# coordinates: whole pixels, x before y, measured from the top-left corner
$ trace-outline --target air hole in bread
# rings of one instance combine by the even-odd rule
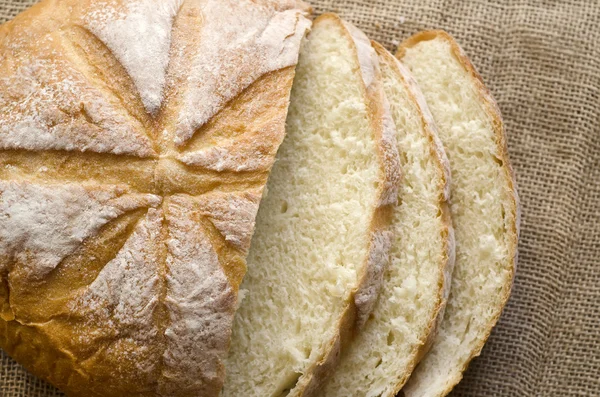
[[[4,274],[0,274],[0,318],[6,321],[10,321],[14,320],[14,315],[10,305],[10,289],[8,281],[8,274],[6,273]]]
[[[286,385],[284,389],[279,396],[279,397],[283,397],[287,396],[290,392],[290,391],[294,389],[301,375],[300,373],[297,373],[291,381]]]
[[[388,332],[387,341],[388,346],[391,346],[393,343],[395,339],[395,336],[393,331]]]

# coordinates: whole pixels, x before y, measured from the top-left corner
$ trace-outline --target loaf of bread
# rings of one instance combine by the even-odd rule
[[[394,397],[405,383],[418,361],[426,351],[434,337],[437,323],[442,317],[450,286],[450,281],[454,260],[454,238],[448,204],[450,189],[449,164],[428,107],[416,83],[406,68],[379,44],[374,43],[380,62],[385,91],[390,104],[396,128],[403,180],[399,193],[399,205],[394,208],[392,249],[390,266],[385,275],[381,295],[371,317],[347,350],[342,353],[339,366],[326,383],[321,395],[328,397],[369,396]]]
[[[424,397],[445,396],[459,382],[470,360],[479,354],[509,296],[516,264],[519,218],[519,209],[515,183],[507,152],[504,130],[499,110],[482,80],[459,46],[447,33],[440,31],[418,33],[401,44],[398,56],[410,69],[419,84],[432,112],[449,159],[452,173],[451,209],[456,239],[456,260],[449,301],[439,332],[429,353],[420,364],[403,390],[405,397]]]
[[[301,40],[310,25],[305,4],[292,0],[45,0],[0,28],[0,347],[38,376],[48,380],[71,396],[217,396],[221,389],[234,312],[259,202],[278,148],[284,136],[286,112]]]
[[[376,53],[363,33],[329,13],[316,20],[302,47],[292,94],[286,135],[268,184],[268,193],[259,210],[256,232],[248,258],[248,273],[241,287],[244,297],[235,319],[223,396],[310,396],[330,373],[339,355],[340,347],[348,341],[351,333],[365,322],[376,302],[387,262],[391,239],[390,226],[392,205],[396,202],[399,177],[399,161],[395,138],[395,128],[384,93]]]
[[[420,32],[401,45],[396,59],[352,25],[329,13],[317,18],[308,37],[310,8],[299,0],[45,0],[0,28],[0,347],[35,374],[75,397],[204,397],[395,396],[443,397],[458,383],[471,359],[478,355],[508,299],[516,264],[519,218],[518,199],[499,110],[473,66],[447,32]]]

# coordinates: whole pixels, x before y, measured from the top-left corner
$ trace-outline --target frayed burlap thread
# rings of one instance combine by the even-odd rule
[[[401,40],[422,29],[445,29],[455,37],[471,58],[499,103],[509,137],[509,150],[518,181],[523,213],[518,269],[511,299],[480,357],[474,360],[453,396],[469,397],[600,396],[600,9],[596,1],[584,0],[469,0],[319,0],[311,2],[318,12],[336,11],[392,51]],[[0,351],[0,397],[40,397],[59,396],[55,389],[36,379]],[[6,21],[34,2],[30,0],[0,0],[0,22]]]

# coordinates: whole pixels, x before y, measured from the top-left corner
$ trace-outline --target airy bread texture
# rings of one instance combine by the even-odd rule
[[[394,127],[383,92],[376,55],[364,34],[333,15],[327,14],[317,19],[302,46],[287,124],[287,135],[268,183],[268,193],[261,206],[257,220],[257,228],[248,259],[248,272],[241,287],[244,297],[235,319],[223,396],[296,396],[312,394],[329,373],[339,354],[340,348],[357,324],[366,319],[376,301],[389,253],[391,234],[388,229],[391,218],[391,205],[396,201],[399,178],[399,163],[394,134]]]
[[[326,383],[321,395],[329,397],[339,396],[394,397],[404,384],[418,361],[426,351],[435,334],[436,318],[443,313],[450,286],[450,280],[454,259],[454,238],[447,201],[450,190],[449,164],[424,98],[407,69],[379,44],[374,43],[380,62],[386,95],[390,103],[396,128],[403,180],[399,193],[399,205],[394,209],[391,263],[385,274],[383,288],[372,315],[350,346],[342,354],[339,366]]]
[[[403,391],[407,397],[444,396],[459,382],[470,360],[479,354],[509,296],[516,265],[519,218],[519,210],[515,183],[509,162],[501,116],[496,104],[472,65],[452,38],[446,32],[432,31],[415,35],[401,45],[398,56],[411,70],[423,92],[433,115],[450,162],[453,180],[451,194],[451,210],[456,236],[456,260],[450,295],[444,318],[431,350],[414,372]]]
[[[71,396],[216,396],[220,392],[237,298],[260,199],[285,129],[285,121],[300,43],[309,25],[304,4],[293,0],[62,0],[46,0],[0,28],[0,347],[35,374],[47,380]]]

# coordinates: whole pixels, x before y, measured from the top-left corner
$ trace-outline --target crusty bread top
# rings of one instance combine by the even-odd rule
[[[300,42],[310,24],[304,3],[291,0],[170,0],[166,1],[140,0],[65,1],[45,0],[0,28],[0,254],[0,346],[38,376],[44,377],[72,396],[126,396],[151,395],[178,396],[217,395],[224,377],[223,360],[228,347],[238,287],[245,272],[245,262],[260,198],[284,131],[288,103]]]
[[[456,367],[442,364],[439,358],[445,356],[444,350],[437,345],[451,337],[446,335],[451,324],[458,324],[457,310],[468,309],[455,306],[455,298],[465,292],[471,280],[460,280],[453,284],[448,311],[442,324],[440,337],[435,341],[431,354],[427,356],[415,372],[404,390],[405,395],[410,396],[434,395],[441,396],[448,394],[460,380],[464,371],[472,359],[479,354],[493,327],[496,323],[509,296],[516,267],[520,217],[520,211],[514,175],[508,156],[505,132],[499,109],[482,79],[463,51],[450,35],[442,31],[427,31],[415,35],[401,44],[397,55],[401,60],[405,60],[408,52],[425,42],[437,40],[448,46],[451,56],[467,77],[466,89],[476,100],[475,109],[480,108],[483,113],[479,124],[473,124],[472,128],[489,129],[493,149],[482,157],[491,155],[497,171],[495,179],[500,192],[493,200],[502,207],[500,219],[502,226],[501,236],[494,242],[506,250],[505,258],[492,270],[507,276],[498,278],[504,280],[492,294],[496,302],[493,306],[484,308],[485,314],[474,320],[481,324],[476,325],[469,323],[461,338],[467,338],[467,333],[477,333],[468,337],[471,341],[460,353]],[[473,239],[472,235],[463,231],[473,229],[473,224],[464,224],[464,219],[458,220],[453,212],[457,234],[457,252],[462,259],[458,257],[454,277],[465,268],[476,267],[483,273],[484,269],[475,257],[466,260],[462,245],[467,242],[461,238]],[[453,197],[453,210],[470,205],[459,201],[457,197]],[[461,151],[454,148],[448,152],[451,161],[461,156]],[[461,186],[462,180],[456,183],[461,190],[474,188],[470,186]],[[445,345],[457,345],[457,340],[453,339]],[[487,219],[475,219],[471,222],[487,222]],[[440,92],[429,92],[430,95],[444,95]],[[422,86],[428,82],[417,79]],[[461,146],[466,147],[468,143],[465,139]],[[477,303],[473,303],[472,310],[476,309]],[[461,112],[466,113],[466,109],[458,108]],[[453,173],[465,171],[453,169]],[[434,112],[436,118],[442,115]],[[462,344],[463,340],[458,340],[458,345]],[[412,67],[425,67],[417,64]],[[440,365],[444,367],[442,375]]]

